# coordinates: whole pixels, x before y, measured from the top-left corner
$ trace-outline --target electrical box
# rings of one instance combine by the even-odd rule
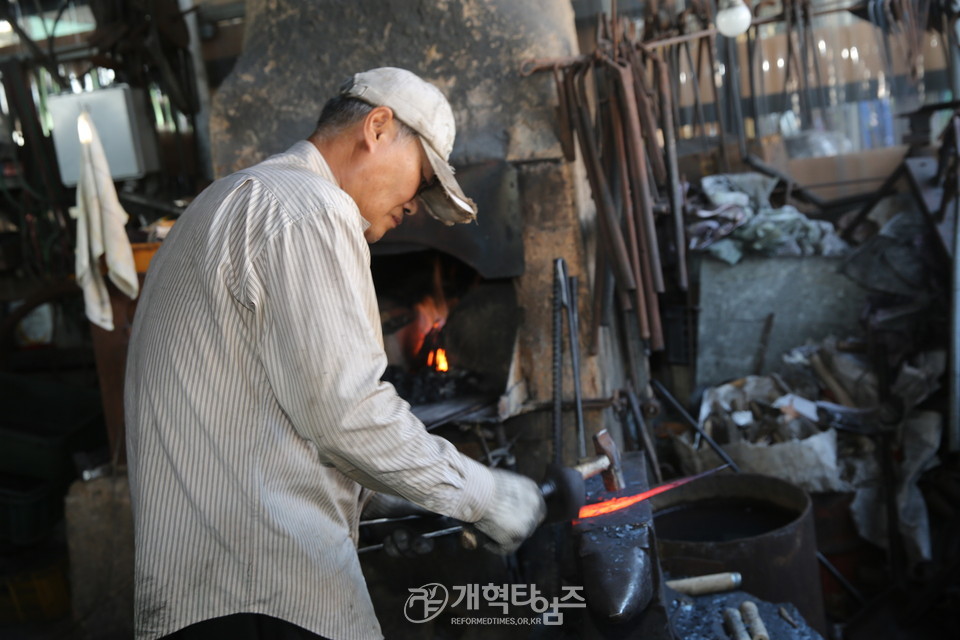
[[[114,180],[133,179],[142,177],[149,172],[159,170],[159,164],[155,130],[149,119],[144,91],[120,84],[89,92],[49,96],[46,105],[53,121],[52,135],[62,182],[69,187],[77,184],[79,177],[81,150],[76,120],[84,109],[88,112],[101,141]]]

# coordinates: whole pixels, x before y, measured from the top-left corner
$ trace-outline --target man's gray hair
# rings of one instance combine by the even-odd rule
[[[316,126],[316,133],[324,137],[338,134],[353,125],[360,122],[373,110],[374,106],[359,99],[351,97],[338,96],[329,100],[323,108]],[[400,120],[396,120],[399,126],[399,140],[417,135],[415,131]]]

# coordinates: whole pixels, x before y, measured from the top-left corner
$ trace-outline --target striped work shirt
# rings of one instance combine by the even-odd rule
[[[391,385],[378,381],[387,365],[364,231],[367,224],[312,142],[301,141],[282,154],[213,183],[185,210],[152,262],[133,323],[125,389],[127,441],[136,540],[136,633],[139,640],[155,638],[202,620],[240,612],[269,614],[335,640],[382,637],[355,552],[363,487],[400,495],[433,511],[473,523],[482,516],[493,496],[493,479],[488,469],[458,452],[448,441],[429,434]]]

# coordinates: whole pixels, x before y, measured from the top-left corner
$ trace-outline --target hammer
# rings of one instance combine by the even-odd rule
[[[574,520],[585,502],[585,480],[600,474],[606,490],[611,492],[621,490],[625,485],[621,464],[620,452],[609,432],[605,428],[593,436],[594,447],[597,455],[587,459],[572,467],[549,466],[543,481],[539,485],[547,506],[547,514],[545,522],[556,522]]]

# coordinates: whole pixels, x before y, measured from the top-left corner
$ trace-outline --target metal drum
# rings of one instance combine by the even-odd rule
[[[685,485],[651,498],[651,503],[662,568],[675,577],[725,571],[736,571],[742,574],[742,590],[769,602],[788,602],[794,604],[809,624],[824,635],[826,628],[816,545],[812,503],[806,492],[794,485],[773,477],[751,474],[723,474]]]

